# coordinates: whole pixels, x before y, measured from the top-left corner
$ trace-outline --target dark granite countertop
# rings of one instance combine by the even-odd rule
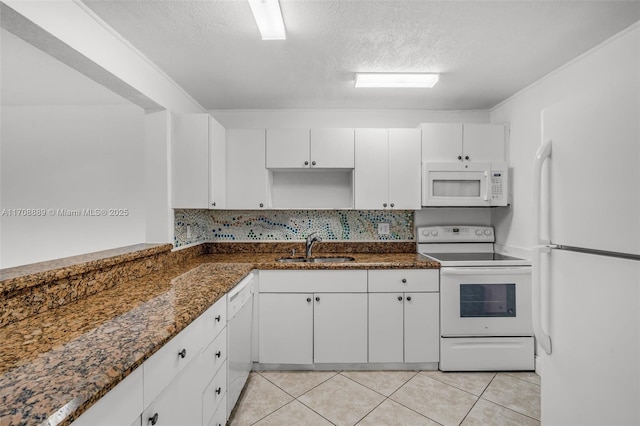
[[[274,260],[287,254],[265,253],[206,254],[170,265],[157,272],[124,283],[60,307],[0,327],[0,425],[49,424],[54,425],[70,423],[224,295],[253,269],[339,269],[438,268],[439,264],[414,253],[344,253],[355,258],[354,262],[347,263],[313,264],[279,263]],[[29,276],[7,276],[7,282],[33,282]],[[56,273],[45,269],[34,272],[44,278]],[[89,262],[117,262],[117,255],[108,261],[90,258]],[[123,260],[135,256],[135,251],[125,250]],[[65,273],[72,273],[73,266],[63,265]]]

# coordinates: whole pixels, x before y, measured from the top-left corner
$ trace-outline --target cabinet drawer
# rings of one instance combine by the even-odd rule
[[[206,311],[201,317],[203,322],[204,334],[203,347],[207,347],[218,335],[221,331],[225,329],[227,321],[227,297],[226,295],[220,299]]]
[[[260,291],[274,293],[282,292],[289,293],[321,293],[325,292],[338,293],[344,292],[349,293],[367,293],[367,270],[334,270],[308,271],[292,270],[290,271],[260,271]]]
[[[144,378],[144,406],[147,407],[162,391],[173,379],[177,374],[195,358],[202,348],[203,334],[203,325],[202,318],[200,317],[192,323],[171,340],[143,364]]]
[[[226,407],[227,387],[227,374],[226,361],[218,372],[205,389],[202,395],[202,414],[203,424],[208,424],[216,412],[218,408],[223,406]]]
[[[227,410],[226,408],[227,404],[226,399],[227,401],[227,395],[225,394],[213,417],[207,426],[225,426],[227,419]]]
[[[227,331],[225,327],[216,338],[204,351],[202,356],[203,376],[208,378],[212,378],[223,364],[227,357]]]
[[[368,270],[368,292],[439,292],[439,271],[436,269],[394,269],[392,270]]]

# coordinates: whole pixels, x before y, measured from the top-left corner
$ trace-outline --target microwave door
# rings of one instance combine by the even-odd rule
[[[423,204],[427,206],[489,206],[490,202],[488,190],[488,177],[486,171],[466,172],[428,171],[423,194],[424,202]]]

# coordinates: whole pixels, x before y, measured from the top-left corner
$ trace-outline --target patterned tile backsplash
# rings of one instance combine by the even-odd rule
[[[414,211],[303,210],[259,210],[255,211],[215,210],[174,210],[174,224],[175,222],[174,247],[180,247],[202,242],[233,241],[243,242],[250,241],[299,241],[305,239],[310,232],[317,232],[325,241],[414,241]],[[389,223],[389,235],[377,235],[378,223]]]

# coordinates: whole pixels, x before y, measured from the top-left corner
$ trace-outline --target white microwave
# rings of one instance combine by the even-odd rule
[[[508,167],[506,163],[474,163],[422,162],[422,207],[480,207],[503,206],[508,205]]]

